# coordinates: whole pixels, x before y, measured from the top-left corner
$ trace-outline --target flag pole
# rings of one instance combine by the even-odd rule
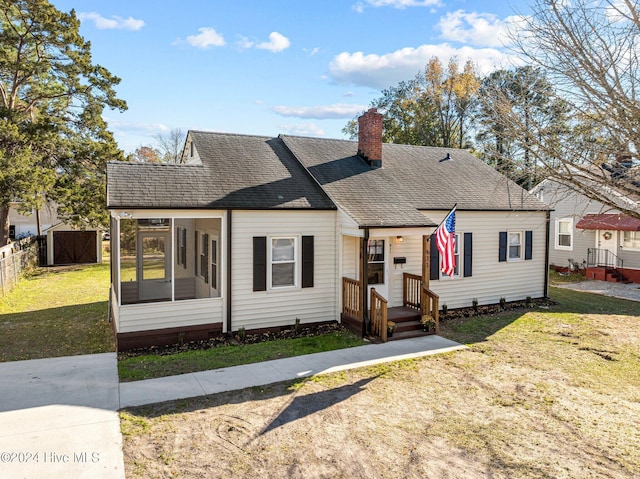
[[[436,228],[436,230],[437,230],[451,213],[452,212],[456,209],[457,205],[457,203],[455,203],[451,210],[449,212],[443,219]]]

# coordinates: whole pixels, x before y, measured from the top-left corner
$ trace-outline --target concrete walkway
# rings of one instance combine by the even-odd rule
[[[171,377],[118,384],[116,353],[0,363],[0,479],[68,479],[125,479],[118,410],[122,408],[217,393],[405,359],[414,358],[456,350],[465,347],[437,335],[358,347]]]
[[[148,380],[120,383],[120,404],[121,408],[218,393],[291,380],[394,361],[419,357],[461,349],[465,346],[438,336],[423,337],[344,349],[227,368]]]

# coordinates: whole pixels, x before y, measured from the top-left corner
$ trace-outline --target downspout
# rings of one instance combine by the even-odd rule
[[[550,212],[548,209],[546,212],[546,246],[545,251],[544,288],[544,294],[547,299],[549,296],[549,266],[550,248],[549,244],[550,240]]]
[[[226,247],[227,257],[226,273],[227,297],[226,299],[227,303],[226,319],[227,333],[232,333],[232,210],[228,208],[226,218],[226,239],[227,249]]]
[[[362,258],[362,265],[361,269],[362,273],[361,281],[362,285],[362,301],[363,323],[363,329],[362,336],[366,336],[369,330],[369,326],[370,320],[368,312],[368,242],[370,233],[369,228],[364,228],[364,236],[362,240],[361,254]]]

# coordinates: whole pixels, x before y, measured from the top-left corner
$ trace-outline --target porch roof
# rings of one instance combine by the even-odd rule
[[[640,219],[621,214],[587,214],[576,224],[576,228],[590,230],[604,230],[627,231],[640,231]]]

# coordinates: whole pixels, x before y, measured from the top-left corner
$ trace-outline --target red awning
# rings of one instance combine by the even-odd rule
[[[590,230],[605,230],[628,231],[640,231],[640,219],[620,214],[589,214],[584,217],[576,224],[576,228]]]

